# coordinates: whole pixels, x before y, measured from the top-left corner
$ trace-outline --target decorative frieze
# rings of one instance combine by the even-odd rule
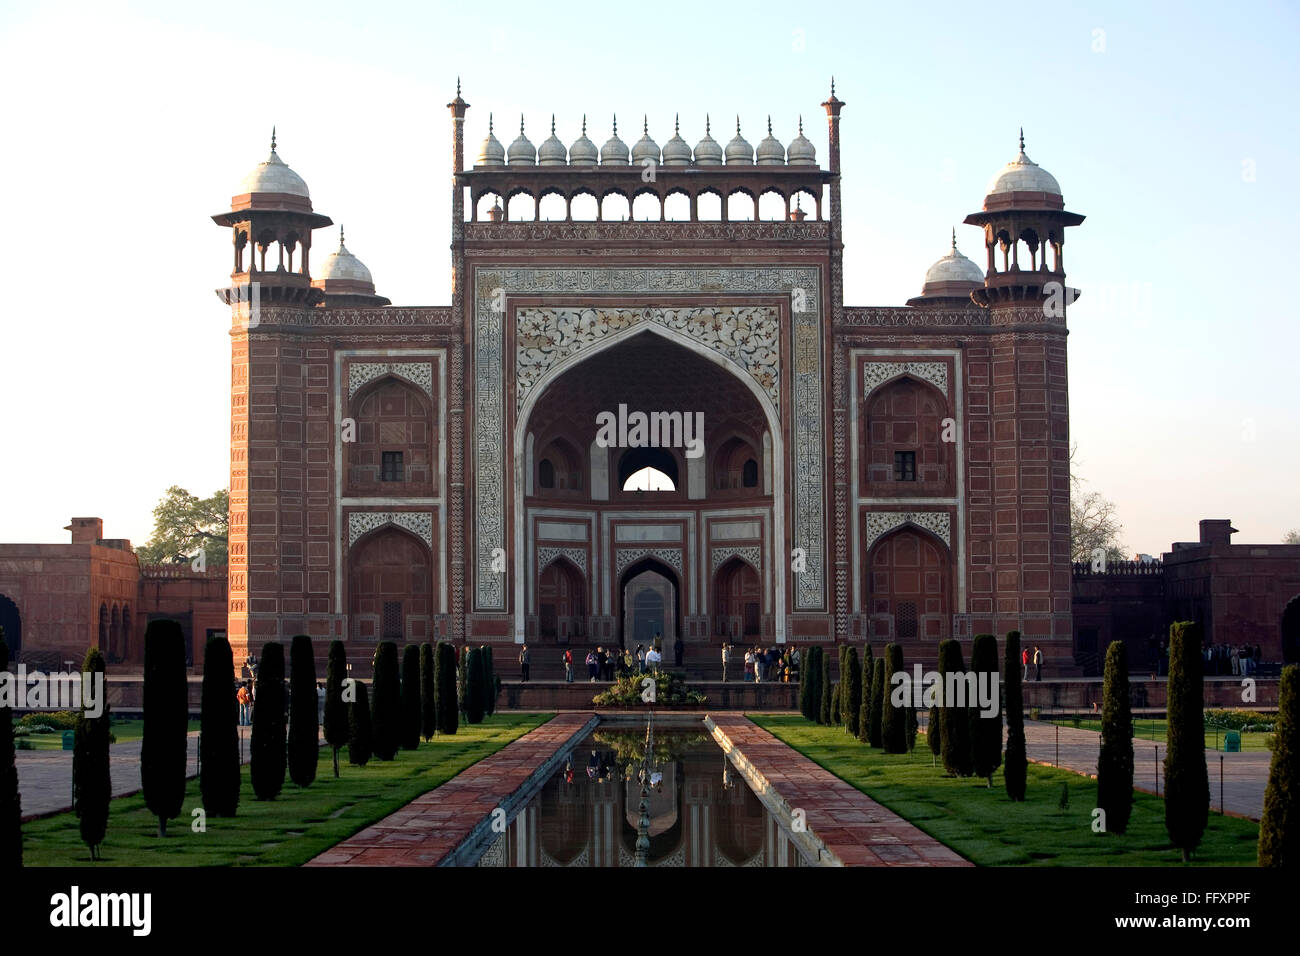
[[[667,564],[679,573],[683,573],[683,561],[681,549],[670,549],[656,548],[654,549],[621,549],[616,551],[615,564],[615,578],[619,577],[628,566],[646,557],[653,557],[662,561]]]
[[[419,536],[432,550],[433,544],[433,512],[355,512],[348,513],[349,547],[353,546],[360,537],[387,524],[393,524],[404,528]]]
[[[948,367],[946,362],[867,362],[864,366],[864,382],[863,397],[869,396],[874,389],[885,382],[904,374],[920,379],[934,385],[946,396],[948,391]]]
[[[863,544],[863,553],[867,553],[877,540],[892,531],[906,524],[911,524],[931,532],[942,540],[951,549],[951,515],[945,511],[914,512],[871,512],[866,515]]]
[[[433,366],[431,362],[363,362],[350,364],[348,370],[348,390],[349,399],[355,396],[356,392],[371,381],[391,373],[415,385],[432,398],[433,394]]]
[[[558,558],[563,557],[569,560],[582,571],[584,575],[588,573],[586,549],[576,548],[552,547],[540,547],[536,549],[537,555],[537,571],[539,575],[546,567]]]
[[[716,573],[723,563],[733,557],[738,557],[747,562],[757,571],[761,571],[762,566],[761,551],[760,546],[743,546],[741,547],[721,547],[713,548],[711,554],[711,572]]]

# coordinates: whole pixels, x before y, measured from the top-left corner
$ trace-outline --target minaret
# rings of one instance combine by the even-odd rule
[[[823,310],[824,345],[828,355],[835,354],[832,372],[831,414],[834,439],[834,457],[833,490],[835,515],[844,514],[848,507],[848,477],[844,464],[843,437],[848,429],[848,392],[846,363],[840,350],[830,351],[831,331],[843,321],[843,255],[840,174],[840,113],[845,103],[836,97],[833,76],[830,97],[821,105],[826,109],[828,120],[828,158],[830,211],[829,230],[830,287],[828,291],[829,315]],[[851,570],[846,541],[840,533],[831,555],[834,566],[834,600],[835,640],[847,641],[849,608],[848,595]],[[799,132],[802,137],[802,119]]]
[[[465,603],[464,516],[466,489],[462,450],[465,431],[464,391],[465,387],[465,345],[453,344],[449,350],[451,380],[449,392],[451,399],[448,411],[448,444],[451,451],[448,474],[450,505],[449,539],[450,561],[450,615],[451,637],[455,640],[463,639],[465,632]],[[458,76],[456,96],[447,106],[452,116],[452,190],[451,213],[452,294],[451,315],[462,322],[468,336],[472,323],[465,310],[464,291],[465,258],[464,253],[464,191],[461,175],[464,170],[464,118],[469,106],[461,97],[460,80]]]
[[[967,216],[964,222],[984,228],[988,267],[982,284],[969,294],[976,304],[987,309],[992,330],[987,346],[972,346],[966,358],[991,370],[992,399],[985,413],[968,415],[968,426],[989,436],[991,460],[998,463],[991,480],[992,497],[970,503],[971,526],[987,528],[987,539],[978,543],[981,553],[996,557],[997,566],[989,565],[991,620],[976,619],[975,629],[1003,633],[1016,628],[1022,632],[1024,647],[1041,646],[1048,675],[1074,674],[1071,610],[1071,568],[1068,389],[1067,385],[1066,308],[1077,293],[1066,286],[1062,254],[1065,229],[1080,224],[1085,217],[1067,211],[1057,179],[1026,156],[1022,130],[1017,156],[997,173],[989,183],[982,210]]]
[[[465,214],[464,193],[459,176],[464,169],[464,120],[469,104],[461,98],[461,84],[458,76],[455,98],[446,105],[452,115],[452,134],[453,166],[451,208],[453,314],[457,314],[456,310],[461,303],[464,248],[463,244]]]

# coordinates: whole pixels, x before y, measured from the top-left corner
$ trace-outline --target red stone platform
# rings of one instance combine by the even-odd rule
[[[542,782],[553,771],[552,759],[590,732],[598,720],[591,712],[561,714],[467,769],[439,787],[423,795],[382,820],[362,830],[309,861],[306,866],[425,866],[448,865],[454,861],[457,849],[471,841],[489,822],[494,809],[502,807],[509,818],[517,794],[529,782]]]
[[[824,865],[867,866],[972,866],[969,861],[810,760],[741,715],[718,714],[705,720],[714,737],[765,804],[787,820],[795,809],[803,809],[807,831],[804,839],[822,856]]]

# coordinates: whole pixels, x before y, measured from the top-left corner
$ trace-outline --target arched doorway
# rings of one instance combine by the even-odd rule
[[[565,558],[558,558],[543,570],[539,578],[537,599],[539,636],[542,640],[566,643],[584,637],[586,633],[586,585],[581,572]]]
[[[951,636],[951,577],[948,551],[941,541],[912,526],[904,526],[881,538],[872,548],[866,562],[866,606],[870,616],[869,632],[872,639],[902,641],[921,640],[938,642]]]
[[[428,633],[432,603],[430,583],[432,579],[432,563],[429,550],[423,542],[403,529],[388,525],[362,538],[352,550],[349,557],[349,613],[352,638],[363,640],[423,640]]]
[[[109,638],[109,649],[106,655],[108,663],[116,663],[120,660],[121,632],[121,612],[119,606],[114,605],[111,612]]]
[[[3,638],[8,648],[10,661],[17,661],[21,652],[22,642],[22,620],[17,604],[6,595],[0,594],[0,628],[3,634]]]
[[[1281,638],[1282,658],[1285,665],[1300,662],[1300,594],[1287,604],[1282,617],[1281,628]]]
[[[751,643],[759,638],[761,631],[761,586],[758,573],[747,563],[736,556],[722,564],[716,573],[714,583],[714,635],[735,642]]]
[[[110,619],[108,607],[102,602],[99,610],[98,633],[98,640],[97,647],[104,656],[106,660],[111,656],[111,646],[109,640],[109,633]]]
[[[629,566],[622,574],[619,581],[619,614],[622,647],[635,648],[639,643],[649,647],[657,633],[666,652],[680,630],[680,586],[676,573],[664,563],[652,558],[645,558]]]

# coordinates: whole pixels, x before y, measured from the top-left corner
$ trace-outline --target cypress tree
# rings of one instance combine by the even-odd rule
[[[286,717],[284,648],[280,642],[268,642],[263,649],[257,676],[250,749],[250,777],[257,800],[274,800],[282,791],[286,769]]]
[[[459,715],[462,721],[466,721],[467,710],[469,647],[466,643],[459,648],[457,660]]]
[[[829,726],[831,722],[830,714],[832,693],[830,659],[825,653],[824,648],[820,648],[818,653],[820,670],[819,685],[819,723]]]
[[[1024,725],[1020,631],[1010,631],[1006,638],[1003,678],[1007,729],[1004,764],[1004,784],[1010,800],[1019,802],[1025,799],[1027,779],[1027,752]]]
[[[310,636],[300,634],[293,637],[290,648],[290,719],[288,739],[288,762],[290,779],[299,787],[308,787],[316,777],[319,754],[319,713],[314,651]]]
[[[874,675],[874,663],[871,644],[867,643],[864,648],[864,654],[860,671],[860,708],[858,718],[858,739],[864,743],[869,742],[869,733],[872,698],[871,692]]]
[[[333,640],[330,645],[327,658],[326,677],[326,695],[324,719],[324,736],[332,752],[334,778],[339,777],[339,752],[350,740],[349,719],[349,705],[344,699],[344,682],[347,671],[346,649],[343,640]],[[355,695],[356,681],[349,685]]]
[[[409,644],[404,648],[401,666],[401,721],[400,744],[402,750],[414,750],[418,748],[421,734],[421,689],[420,656],[419,645]]]
[[[145,638],[143,705],[143,729],[141,751],[141,781],[147,808],[158,818],[158,835],[165,838],[167,820],[177,817],[182,809],[186,785],[188,710],[188,692],[183,631],[179,622],[172,620],[155,620],[148,623]]]
[[[885,753],[902,754],[907,752],[906,731],[906,701],[902,707],[893,705],[893,675],[903,671],[904,665],[902,645],[890,642],[886,647],[883,661],[881,742]]]
[[[812,670],[813,648],[808,647],[801,654],[801,662],[799,674],[799,703],[800,711],[805,719],[812,720],[811,698],[812,684],[811,674]]]
[[[431,739],[436,731],[437,720],[435,684],[435,653],[433,645],[425,641],[419,647],[421,719],[421,734],[426,742]]]
[[[493,715],[495,711],[496,697],[498,681],[494,669],[493,651],[491,645],[482,645],[481,650],[484,657],[484,709],[487,716]]]
[[[239,746],[238,702],[233,691],[233,654],[226,636],[213,636],[205,644],[201,701],[200,766],[200,791],[205,812],[216,817],[236,816],[241,782],[241,770]]]
[[[1293,664],[1283,668],[1279,689],[1278,717],[1275,725],[1269,775],[1265,792],[1258,847],[1258,865],[1262,867],[1288,867],[1295,869],[1300,860],[1300,763],[1297,759],[1297,728],[1300,715],[1300,668]]]
[[[396,643],[392,641],[381,641],[377,648],[374,659],[374,667],[372,713],[372,747],[374,756],[384,761],[393,760],[400,747],[402,718],[400,676],[400,668]]]
[[[456,686],[457,669],[455,647],[447,642],[439,642],[437,646],[434,681],[435,689],[435,707],[437,718],[437,732],[443,734],[453,734],[457,732],[459,711]]]
[[[1133,730],[1128,675],[1127,645],[1118,639],[1109,645],[1105,659],[1100,752],[1098,762],[1097,793],[1098,807],[1104,811],[1106,831],[1122,834],[1126,831],[1132,808],[1134,767]]]
[[[847,659],[848,644],[839,644],[837,648],[837,681],[836,686],[840,692],[833,700],[833,723],[842,728],[847,727],[847,672],[848,668]]]
[[[951,776],[970,776],[972,772],[970,732],[969,719],[966,706],[956,706],[954,701],[948,700],[945,692],[945,701],[941,718],[942,740],[942,753],[946,769]],[[939,644],[939,674],[946,684],[946,674],[964,674],[964,665],[959,642],[955,639],[946,639]]]
[[[996,682],[998,678],[999,662],[996,638],[993,634],[982,634],[975,637],[972,645],[971,666],[977,677],[977,687],[990,687],[994,693],[993,706],[997,709],[993,715],[985,716],[978,700],[973,703],[969,710],[971,726],[972,768],[974,775],[986,778],[988,787],[992,789],[992,775],[1001,764],[1003,729],[1003,716]]]
[[[841,683],[836,683],[832,685],[832,691],[830,713],[830,724],[842,726],[840,701],[841,687]]]
[[[906,720],[905,724],[906,732],[906,748],[909,753],[914,750],[918,729],[917,708],[909,705],[906,709]]]
[[[348,706],[348,757],[350,765],[365,766],[372,755],[372,730],[370,705],[367,685],[359,680],[355,680],[352,686],[356,697]]]
[[[82,840],[89,848],[92,860],[99,860],[99,847],[105,837],[111,798],[110,763],[109,759],[110,725],[106,680],[101,676],[101,714],[96,717],[88,716],[83,685],[83,705],[76,718],[74,742],[73,767],[74,802]],[[87,652],[82,669],[83,675],[105,675],[104,656],[98,648],[92,648]]]
[[[0,707],[0,871],[22,866],[21,798],[19,793],[13,730],[13,713],[11,707]],[[9,651],[0,626],[0,672],[9,671]]]
[[[1209,783],[1204,751],[1203,681],[1201,662],[1202,627],[1192,622],[1179,622],[1171,625],[1167,695],[1168,747],[1164,767],[1166,789],[1165,810],[1166,827],[1172,843],[1182,851],[1183,861],[1188,862],[1208,823]]]
[[[871,747],[881,748],[883,744],[883,708],[889,705],[884,692],[885,672],[885,660],[883,656],[873,660],[873,664],[867,737],[867,741]]]
[[[484,718],[486,689],[484,656],[481,649],[476,647],[469,650],[467,666],[467,686],[465,696],[465,709],[467,724],[480,724]]]
[[[847,685],[847,691],[843,705],[846,717],[845,724],[846,731],[854,737],[858,735],[859,720],[861,711],[861,670],[856,649],[849,646],[846,656],[847,666],[845,676],[841,683]]]
[[[927,743],[932,755],[932,766],[937,764],[937,759],[942,749],[942,740],[941,723],[942,719],[941,706],[932,706],[928,711],[927,734]]]

